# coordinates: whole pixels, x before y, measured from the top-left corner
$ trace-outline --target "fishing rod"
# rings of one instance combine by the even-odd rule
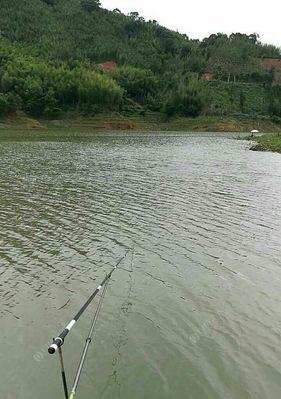
[[[81,358],[77,371],[74,381],[73,387],[70,394],[69,399],[74,399],[82,372],[83,368],[86,358],[89,347],[92,341],[92,337],[98,320],[102,305],[108,285],[109,279],[105,284],[95,313],[94,318],[92,322],[90,330],[88,334],[82,354]]]
[[[74,317],[67,325],[59,335],[55,338],[54,337],[53,343],[49,346],[48,350],[49,354],[54,354],[64,343],[66,337],[76,323],[85,311],[89,305],[101,290],[106,283],[111,277],[113,273],[117,268],[123,259],[127,256],[127,252],[117,263],[113,269],[106,276],[104,279],[85,303]]]
[[[113,273],[117,268],[122,261],[126,258],[128,251],[122,258],[121,257],[112,270],[108,273],[104,279],[74,317],[57,337],[53,339],[53,343],[49,346],[48,350],[49,354],[54,354],[57,350],[59,353],[61,370],[61,374],[63,385],[65,399],[73,399],[75,395],[85,361],[88,349],[91,342],[93,333],[100,313],[101,308],[105,295],[108,283]],[[65,370],[64,365],[62,349],[66,337],[76,323],[88,307],[93,300],[101,290],[103,290],[98,304],[92,324],[83,350],[82,355],[75,378],[74,383],[70,396],[68,394],[68,389]]]

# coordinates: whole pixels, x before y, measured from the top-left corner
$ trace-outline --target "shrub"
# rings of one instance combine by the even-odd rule
[[[23,104],[23,110],[32,114],[42,114],[53,115],[64,109],[68,109],[72,107],[81,108],[96,106],[100,108],[107,108],[114,109],[118,108],[123,96],[123,90],[114,80],[109,77],[101,75],[94,71],[82,66],[71,69],[63,64],[59,67],[51,63],[47,63],[37,58],[24,56],[20,54],[16,54],[13,59],[8,61],[4,68],[0,88],[2,93],[0,106],[1,110],[9,108],[7,96],[11,95],[19,99]]]
[[[111,72],[112,78],[125,90],[128,97],[135,100],[142,104],[145,103],[148,97],[155,95],[157,87],[157,80],[154,74],[149,70],[132,67],[127,66],[119,68]]]
[[[164,110],[165,114],[169,117],[176,115],[188,117],[194,117],[198,116],[201,112],[204,106],[204,98],[203,91],[201,87],[199,82],[191,78],[189,82],[187,82],[185,86],[181,87],[176,91],[171,94],[165,106]]]

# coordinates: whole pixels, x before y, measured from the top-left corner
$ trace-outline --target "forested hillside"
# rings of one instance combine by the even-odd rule
[[[274,79],[274,71],[261,69],[260,58],[280,58],[280,49],[273,46],[261,44],[257,35],[246,35],[238,33],[227,36],[223,34],[215,34],[201,41],[194,40],[160,26],[156,21],[146,21],[134,11],[126,16],[116,9],[112,12],[101,8],[98,0],[0,0],[0,114],[9,113],[21,110],[32,115],[55,116],[71,110],[89,115],[102,111],[117,111],[121,113],[145,115],[148,111],[161,113],[167,118],[177,115],[194,117],[198,115],[227,115],[235,113],[273,117],[277,122],[281,116],[281,87]],[[107,61],[117,62],[118,68],[106,74],[99,72],[95,65]],[[201,78],[207,71],[212,81],[206,81]]]

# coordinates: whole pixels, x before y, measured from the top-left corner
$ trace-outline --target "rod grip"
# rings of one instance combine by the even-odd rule
[[[62,338],[58,337],[54,339],[52,344],[49,346],[48,350],[49,354],[55,354],[58,349],[62,346],[64,341],[63,340]]]

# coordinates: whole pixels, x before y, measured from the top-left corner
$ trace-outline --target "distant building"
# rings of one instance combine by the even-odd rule
[[[262,68],[265,72],[271,72],[271,70],[274,74],[274,81],[277,83],[281,83],[281,58],[277,59],[273,58],[263,58],[265,59],[260,59],[259,61]]]
[[[118,68],[118,64],[116,62],[112,61],[108,61],[106,62],[97,64],[96,66],[97,70],[103,73],[108,73]]]
[[[203,74],[202,72],[201,79],[201,80],[205,81],[209,81],[213,80],[213,74],[210,72],[204,72]]]

